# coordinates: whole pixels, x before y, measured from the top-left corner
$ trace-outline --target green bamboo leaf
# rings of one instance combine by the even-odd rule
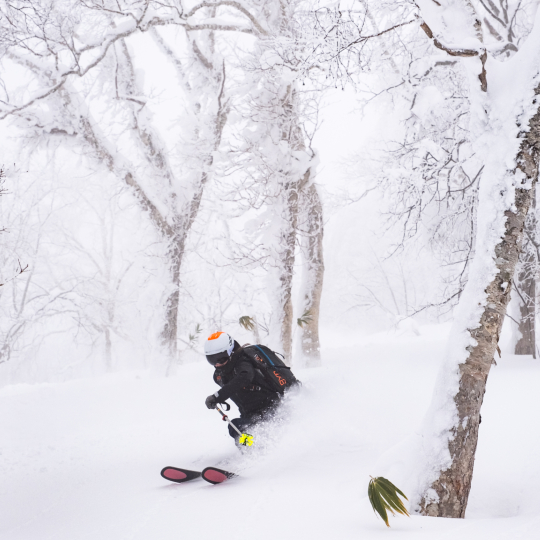
[[[379,477],[375,483],[385,501],[390,508],[390,512],[394,513],[394,509],[398,513],[405,515],[409,515],[401,500],[399,498],[396,492],[397,488],[393,484],[387,480],[381,477]]]
[[[255,327],[255,322],[252,317],[248,316],[241,316],[239,320],[239,324],[245,329],[249,331],[253,331]]]
[[[396,505],[395,504],[394,502],[385,500],[385,504],[386,506],[395,517],[396,514],[407,515],[409,515],[404,507],[400,508]]]
[[[398,514],[407,515],[407,511],[401,502],[394,500],[390,494],[382,492],[380,497],[383,499],[386,506],[394,516],[398,512]]]
[[[401,496],[408,500],[408,499],[404,493],[392,483],[388,480],[383,477],[378,477],[378,482],[383,485],[386,485],[390,490],[394,490]]]
[[[374,512],[379,514],[389,528],[388,517],[383,502],[381,499],[379,494],[375,488],[375,483],[371,480],[368,486],[368,493],[369,499],[372,505]]]
[[[313,319],[313,317],[310,310],[306,310],[301,317],[297,319],[297,323],[302,329],[304,325],[308,325]]]
[[[391,507],[391,511],[395,510],[399,513],[403,513],[403,511],[406,511],[404,506],[394,490],[390,490],[379,481],[378,480],[377,485],[378,489],[379,488],[381,495],[384,499],[387,504]]]
[[[382,477],[372,477],[368,485],[368,497],[375,513],[379,514],[387,526],[390,527],[388,519],[388,515],[387,511],[390,511],[395,517],[395,513],[410,516],[399,496],[400,495],[408,500],[406,496],[396,486],[386,479]]]
[[[197,324],[194,333],[189,333],[188,336],[189,343],[187,344],[192,348],[194,348],[199,335],[202,331],[202,328],[198,322]]]

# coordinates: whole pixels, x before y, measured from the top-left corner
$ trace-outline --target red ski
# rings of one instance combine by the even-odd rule
[[[169,466],[162,469],[160,474],[165,479],[177,483],[182,483],[196,479],[200,477],[212,484],[219,484],[227,480],[237,476],[237,475],[228,471],[213,467],[207,467],[201,472],[178,468]]]

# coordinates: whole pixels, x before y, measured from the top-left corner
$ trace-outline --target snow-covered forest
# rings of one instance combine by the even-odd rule
[[[0,0],[0,509],[0,539],[50,539],[189,538],[374,538],[397,531],[405,538],[534,539],[540,526],[539,466],[540,354],[536,339],[540,245],[535,191],[540,159],[540,17],[538,0]],[[226,331],[240,343],[260,343],[282,354],[303,385],[284,396],[278,416],[254,430],[256,444],[240,454],[217,415],[204,406],[205,397],[217,390],[203,348],[209,334]],[[405,492],[411,517],[391,516],[390,531],[373,513],[366,493],[370,475],[387,477]],[[165,464],[197,470],[221,463],[240,477],[215,488],[201,482],[169,484],[158,475]]]

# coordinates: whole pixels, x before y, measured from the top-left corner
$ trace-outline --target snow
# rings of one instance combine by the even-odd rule
[[[459,535],[460,539],[536,539],[540,525],[539,464],[537,453],[540,439],[534,418],[540,408],[540,362],[506,354],[491,371],[484,403],[473,485],[465,521],[417,516],[392,518],[390,531],[373,513],[367,499],[368,476],[385,475],[409,495],[411,461],[420,459],[400,452],[412,447],[407,440],[416,436],[430,399],[448,335],[449,325],[422,326],[419,335],[407,330],[361,337],[325,333],[322,368],[295,371],[305,385],[300,393],[290,396],[284,408],[285,422],[255,436],[259,449],[251,457],[239,454],[217,414],[204,408],[204,398],[214,390],[210,368],[204,361],[183,365],[174,377],[164,378],[148,372],[122,373],[61,383],[11,385],[0,390],[0,534],[1,540],[66,539],[134,540],[186,538],[235,540],[246,537],[263,539],[376,538],[395,533],[404,539],[445,539]],[[180,485],[168,483],[158,475],[162,467],[170,465],[197,469],[221,463],[242,476],[218,487],[200,481]]]

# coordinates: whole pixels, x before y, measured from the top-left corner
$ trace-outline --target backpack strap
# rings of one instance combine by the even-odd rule
[[[275,367],[275,365],[265,352],[257,345],[253,346],[260,351],[269,362],[270,364],[271,365]]]
[[[281,366],[276,366],[264,351],[262,348],[257,345],[253,346],[256,348],[263,354],[273,367],[276,367],[280,369],[284,368],[287,369],[291,370],[291,368],[285,365]],[[284,361],[285,359],[284,355],[283,355],[279,353],[275,353],[275,351],[273,352],[276,354],[278,354],[283,357]]]
[[[247,347],[251,345],[248,343],[246,343],[238,348],[237,350],[232,352],[231,357],[231,358],[237,354],[242,352],[246,346]]]

